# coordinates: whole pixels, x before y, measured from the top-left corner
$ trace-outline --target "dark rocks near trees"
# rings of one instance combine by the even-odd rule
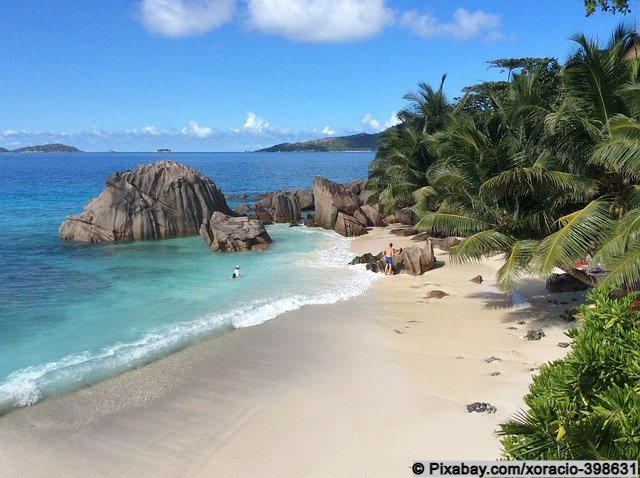
[[[413,226],[417,221],[417,217],[410,208],[403,208],[396,211],[391,215],[386,217],[384,222],[391,223],[400,223],[406,225]]]
[[[381,214],[380,208],[371,205],[363,204],[360,209],[366,218],[367,224],[376,227],[381,227],[385,226],[383,218]]]
[[[392,274],[404,273],[412,275],[421,275],[434,268],[436,259],[431,244],[428,240],[423,248],[416,246],[409,247],[402,250],[402,252],[394,256],[392,263]],[[376,273],[384,271],[384,265],[382,261],[383,254],[381,252],[376,255],[368,253],[355,257],[349,264],[366,264],[366,269]]]
[[[547,280],[545,286],[547,290],[551,293],[578,292],[587,290],[590,286],[568,274],[552,274]]]
[[[480,284],[483,282],[483,279],[481,275],[478,275],[471,279],[470,280],[470,281],[475,283]]]
[[[62,239],[86,242],[109,242],[121,240],[143,240],[197,235],[202,221],[216,211],[231,215],[235,214],[229,208],[221,192],[211,180],[188,166],[165,160],[147,165],[139,166],[132,171],[116,172],[107,178],[105,187],[99,196],[89,201],[80,215],[67,217],[60,227],[59,234]]]
[[[405,248],[398,256],[394,257],[394,264],[403,264],[402,270],[406,273],[412,275],[421,275],[428,271],[433,269],[436,260],[431,242],[428,239],[424,247],[414,246]]]
[[[315,203],[315,223],[320,227],[333,230],[346,237],[353,237],[362,235],[366,233],[367,217],[360,209],[361,201],[351,190],[320,176],[315,176],[312,189]]]

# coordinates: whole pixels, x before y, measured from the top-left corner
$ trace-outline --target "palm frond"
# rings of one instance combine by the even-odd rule
[[[609,121],[609,134],[595,149],[592,157],[592,161],[608,168],[621,174],[625,177],[637,182],[640,178],[640,122],[635,119],[624,116],[618,116]]]
[[[558,231],[546,237],[540,244],[538,250],[538,259],[534,270],[541,275],[549,275],[555,267],[566,268],[578,261],[596,244],[607,230],[610,224],[609,211],[611,201],[599,197],[580,210],[563,217],[558,221],[561,227]]]
[[[427,212],[417,222],[416,227],[421,230],[440,230],[449,235],[462,236],[468,236],[482,230],[487,229],[488,224],[472,218],[460,215],[441,213]]]
[[[635,283],[640,280],[640,244],[634,244],[621,255],[608,258],[606,264],[606,275],[598,284],[604,286],[612,285],[615,286],[621,286]]]
[[[515,290],[525,276],[529,275],[530,267],[532,261],[534,257],[538,241],[517,241],[512,245],[511,249],[507,254],[504,262],[497,272],[496,279],[502,290],[509,291]]]
[[[450,256],[452,263],[460,264],[479,261],[484,257],[497,253],[506,253],[512,246],[515,242],[513,238],[494,230],[485,230],[472,235],[463,240],[462,243],[451,248],[450,252]]]

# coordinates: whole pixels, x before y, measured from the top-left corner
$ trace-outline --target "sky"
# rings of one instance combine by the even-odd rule
[[[487,63],[500,58],[555,57],[563,64],[577,45],[569,38],[578,33],[606,42],[621,22],[631,26],[638,2],[630,1],[634,13],[626,15],[599,12],[586,18],[583,0],[490,1],[420,0],[112,0],[104,1],[1,0],[0,5],[0,147],[8,149],[51,143],[69,144],[85,151],[154,151],[163,147],[176,151],[251,151],[281,143],[381,131],[397,123],[396,113],[409,104],[403,97],[425,83],[437,89],[445,73],[444,89],[450,101],[460,96],[462,88],[483,81],[507,80],[507,73]]]

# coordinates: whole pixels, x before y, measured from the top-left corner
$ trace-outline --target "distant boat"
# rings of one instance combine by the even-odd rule
[[[171,149],[163,148],[159,149],[157,149],[156,152],[161,153],[171,153]]]

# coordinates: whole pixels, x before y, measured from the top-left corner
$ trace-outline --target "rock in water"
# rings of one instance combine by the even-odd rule
[[[197,235],[203,220],[209,218],[215,210],[233,215],[221,192],[211,180],[190,167],[167,160],[163,160],[147,165],[139,166],[132,171],[116,172],[108,177],[104,189],[99,196],[89,201],[80,216],[68,216],[59,229],[59,234],[62,239],[86,242],[108,242],[120,240],[140,240],[188,236]]]
[[[231,217],[220,212],[214,212],[210,219],[205,220],[200,229],[200,235],[213,252],[222,251],[238,252],[236,251],[265,250],[272,241],[261,221],[256,219],[250,219],[245,216],[235,217]]]

